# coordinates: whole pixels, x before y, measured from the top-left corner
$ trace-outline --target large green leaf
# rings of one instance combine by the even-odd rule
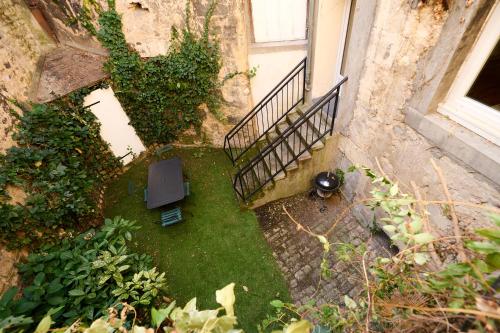
[[[81,296],[85,295],[85,292],[81,289],[73,289],[68,292],[69,295],[74,297]]]
[[[495,269],[500,269],[500,253],[496,252],[497,253],[492,253],[487,255],[486,260],[485,258],[486,263]]]
[[[2,296],[0,299],[0,307],[3,307],[10,303],[18,291],[18,288],[16,287],[12,287],[10,288],[2,294]]]
[[[482,254],[485,254],[498,253],[500,249],[500,247],[496,244],[492,242],[486,241],[468,241],[470,242],[466,242],[466,246],[470,249]]]
[[[171,302],[167,308],[162,308],[157,310],[156,308],[152,307],[151,309],[151,313],[152,325],[157,328],[159,327],[162,322],[166,319],[172,310],[175,306],[176,302],[174,301],[172,302]]]
[[[34,333],[47,333],[49,330],[52,323],[51,317],[52,316],[48,315],[41,320],[36,329]]]
[[[300,320],[289,325],[284,331],[284,333],[310,333],[311,329],[312,329],[312,325],[309,321],[305,320]]]
[[[39,305],[38,303],[29,301],[24,299],[22,299],[16,304],[15,309],[15,313],[18,314],[28,314],[35,308]]]
[[[235,300],[234,289],[235,283],[231,283],[225,287],[221,289],[216,291],[216,302],[223,306],[226,311],[226,314],[230,316],[234,316],[234,306]]]

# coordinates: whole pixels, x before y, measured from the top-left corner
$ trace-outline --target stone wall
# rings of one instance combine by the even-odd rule
[[[168,2],[160,0],[139,0],[135,1],[119,0],[116,4],[117,11],[122,15],[123,28],[127,41],[144,57],[150,57],[166,53],[170,44],[171,27],[183,28],[185,21],[185,1]],[[211,29],[220,43],[222,58],[221,80],[229,73],[248,71],[248,57],[246,27],[244,19],[244,3],[240,0],[220,0],[217,6],[211,22]],[[222,88],[223,103],[221,111],[230,123],[234,123],[248,112],[251,102],[249,80],[242,74],[225,82]],[[207,113],[207,118],[203,126],[203,130],[209,141],[218,146],[223,145],[223,137],[230,127],[217,120],[212,114]],[[193,27],[200,33],[203,29],[204,18],[211,0],[194,0],[192,2],[194,16],[192,20]]]
[[[423,70],[428,78],[433,78],[433,71],[441,70],[439,63],[429,62],[429,54],[441,44],[439,37],[447,20],[459,18],[456,24],[460,24],[460,17],[479,11],[486,2],[481,0],[466,6],[461,2],[454,2],[448,12],[433,3],[412,9],[407,1],[389,0],[366,6],[363,1],[358,1],[354,8],[351,31],[346,54],[344,73],[350,76],[340,108],[339,128],[342,135],[339,145],[341,156],[336,162],[337,166],[346,167],[353,163],[364,164],[377,170],[377,159],[386,174],[391,178],[398,181],[402,190],[411,193],[410,181],[415,181],[420,188],[424,198],[440,200],[445,199],[439,180],[430,163],[431,157],[441,167],[447,180],[451,195],[456,200],[500,207],[499,186],[450,155],[445,153],[405,123],[405,112],[411,99],[413,105],[418,104],[414,97],[427,84],[421,80]],[[364,176],[351,175],[346,178],[346,194],[352,201],[367,197],[370,186]],[[482,213],[461,207],[457,207],[462,229],[467,232],[488,222]],[[439,234],[451,234],[451,222],[441,207],[429,207],[435,228]],[[361,209],[356,213],[368,223],[372,220],[372,212]],[[429,96],[422,96],[420,100],[428,100]],[[366,54],[358,50],[366,48]],[[373,23],[365,18],[372,17]]]
[[[116,9],[122,16],[123,30],[129,45],[140,53],[141,57],[152,57],[167,53],[170,45],[171,31],[172,25],[181,30],[185,23],[185,16],[186,0],[173,1],[153,0],[116,0]],[[220,73],[221,80],[229,73],[248,71],[247,38],[244,17],[244,1],[220,0],[213,17],[211,26],[215,36],[220,42],[222,57],[222,69]],[[71,46],[99,53],[106,53],[95,39],[79,25],[75,24],[69,27],[65,23],[76,15],[81,7],[81,0],[63,0],[56,2],[49,0],[36,0],[37,6],[43,9],[45,17],[58,40],[62,44]],[[221,111],[228,120],[228,124],[235,123],[248,112],[251,102],[250,86],[249,81],[244,75],[239,75],[225,82],[222,88],[223,103]],[[204,136],[215,145],[219,146],[223,145],[223,136],[231,126],[218,120],[211,114],[207,112],[207,118],[203,126]],[[202,31],[205,14],[211,1],[207,0],[191,0],[193,12],[192,24],[198,32]],[[102,7],[106,9],[107,5],[105,0],[98,0]],[[97,21],[95,17],[93,23],[97,26]]]
[[[7,99],[12,98],[21,101],[27,101],[34,84],[33,77],[38,65],[40,57],[48,50],[54,46],[54,44],[40,27],[30,12],[28,8],[22,0],[0,0],[0,152],[3,152],[13,144],[10,131],[12,124],[12,119],[8,111],[9,105]]]

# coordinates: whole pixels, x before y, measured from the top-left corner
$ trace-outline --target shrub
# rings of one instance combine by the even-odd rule
[[[106,309],[121,301],[128,302],[137,307],[150,306],[165,285],[164,273],[159,273],[151,266],[151,257],[130,252],[125,242],[131,240],[131,231],[138,229],[135,223],[117,217],[113,220],[106,219],[104,226],[98,231],[91,230],[72,239],[65,239],[60,244],[41,247],[39,251],[28,256],[27,262],[18,266],[23,282],[22,297],[18,300],[13,300],[15,289],[7,292],[0,304],[0,318],[24,315],[31,316],[37,322],[53,307],[52,319],[59,324],[67,324],[81,318],[89,322],[106,314]]]
[[[16,131],[13,136],[17,145],[9,149],[5,155],[0,155],[0,212],[2,216],[0,223],[0,242],[7,243],[11,246],[35,245],[39,240],[59,239],[58,227],[77,228],[79,222],[87,222],[99,216],[97,204],[99,191],[110,174],[120,166],[119,162],[111,153],[107,144],[100,138],[100,125],[93,114],[83,107],[83,97],[91,89],[84,89],[54,103],[33,105],[31,109],[24,108],[22,116],[15,114],[17,118]],[[9,184],[21,187],[27,194],[25,206],[8,204],[8,194],[6,189]]]

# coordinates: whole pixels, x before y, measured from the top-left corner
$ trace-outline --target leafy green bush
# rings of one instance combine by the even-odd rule
[[[18,300],[12,300],[17,289],[12,289],[5,294],[0,302],[0,318],[24,315],[31,316],[37,322],[53,307],[52,319],[59,324],[67,324],[81,318],[89,322],[106,314],[106,309],[121,301],[130,303],[137,307],[150,306],[165,285],[164,273],[160,274],[151,266],[151,257],[130,252],[125,243],[131,240],[131,231],[138,229],[135,223],[117,217],[113,220],[106,219],[104,226],[98,231],[91,230],[72,239],[65,239],[60,244],[42,247],[37,253],[30,254],[26,263],[19,266],[24,285],[22,297]]]
[[[140,332],[151,333],[159,331],[177,333],[243,333],[243,330],[235,328],[237,321],[234,310],[235,299],[234,290],[235,283],[231,283],[225,287],[216,291],[216,302],[221,305],[218,309],[204,310],[197,310],[196,298],[191,299],[184,307],[175,307],[175,300],[165,308],[151,309],[151,324],[144,326],[140,326],[135,323],[136,317],[136,309],[128,304],[124,303],[110,309],[107,315],[92,322],[89,327],[78,322],[73,323],[70,327],[62,328],[51,328],[53,323],[52,318],[53,311],[48,313],[38,324],[35,333],[46,333],[50,331],[63,332],[103,333],[126,332]],[[281,330],[272,332],[279,333],[310,333],[313,325],[305,319],[284,324]],[[4,329],[9,331],[22,328],[33,322],[31,318],[10,316],[7,320],[0,321],[0,332]],[[226,312],[221,315],[221,311]]]
[[[83,98],[91,89],[84,89],[62,100],[48,104],[34,104],[31,110],[25,108],[21,116],[15,114],[17,118],[16,132],[12,135],[18,145],[9,149],[5,155],[0,155],[0,215],[0,242],[7,243],[12,246],[32,245],[42,239],[59,238],[57,227],[76,228],[78,222],[87,222],[99,216],[97,207],[98,191],[112,172],[120,166],[119,162],[111,153],[108,146],[100,137],[100,125],[93,114],[83,107]],[[8,204],[8,194],[6,190],[8,185],[20,186],[27,194],[25,206]]]
[[[189,0],[186,9],[186,26],[180,33],[173,27],[171,45],[168,54],[155,57],[142,61],[138,53],[128,48],[122,29],[121,18],[114,8],[114,1],[108,1],[110,10],[101,12],[99,19],[100,27],[97,36],[102,45],[109,50],[110,56],[105,68],[110,74],[113,89],[122,106],[129,117],[132,125],[146,145],[170,142],[180,133],[191,126],[200,127],[202,120],[202,114],[198,107],[202,104],[206,104],[210,110],[215,111],[220,103],[220,82],[218,76],[221,66],[219,45],[209,37],[209,23],[215,7],[215,0],[210,6],[205,18],[204,30],[199,37],[192,31],[189,21],[190,13]]]

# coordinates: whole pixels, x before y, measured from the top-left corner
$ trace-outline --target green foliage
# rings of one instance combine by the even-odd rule
[[[385,177],[376,175],[371,169],[361,166],[353,166],[348,170],[351,172],[357,170],[363,171],[371,180],[373,189],[369,192],[372,196],[367,206],[374,210],[380,208],[387,215],[379,219],[384,224],[382,229],[391,236],[391,240],[401,242],[406,247],[417,246],[421,248],[420,252],[406,252],[408,259],[414,261],[417,265],[422,265],[428,262],[429,257],[424,246],[434,240],[434,236],[426,232],[423,227],[423,218],[416,211],[413,206],[416,201],[413,197],[400,191],[397,183],[394,183]]]
[[[168,283],[167,296],[176,300],[178,305],[183,305],[196,295],[198,307],[203,309],[212,307],[212,293],[232,280],[236,283],[237,307],[239,327],[249,332],[255,332],[255,325],[265,317],[270,308],[269,302],[276,297],[288,302],[290,298],[286,283],[261,232],[257,218],[251,210],[241,209],[227,173],[230,163],[222,149],[202,148],[178,148],[174,147],[161,155],[162,159],[178,156],[183,162],[183,173],[190,183],[190,196],[178,203],[182,210],[184,222],[166,230],[158,224],[159,214],[158,210],[148,210],[144,204],[142,187],[146,185],[148,165],[161,157],[154,156],[131,163],[130,167],[108,186],[106,193],[106,217],[120,215],[130,220],[137,220],[142,226],[141,230],[134,234],[133,248],[151,255],[155,264],[159,270],[167,272]],[[128,187],[130,181],[139,189],[133,195],[129,194]],[[247,286],[246,292],[241,286]],[[200,278],[201,274],[208,278]]]
[[[99,40],[109,51],[110,57],[104,68],[110,73],[113,89],[139,136],[146,145],[169,142],[176,138],[182,131],[192,126],[200,127],[203,114],[199,107],[205,103],[211,111],[215,112],[220,105],[220,84],[218,76],[221,66],[219,44],[210,38],[209,25],[216,3],[212,2],[206,15],[204,30],[199,37],[191,29],[189,19],[192,12],[188,0],[186,8],[186,26],[180,32],[172,28],[171,46],[168,54],[155,57],[143,61],[137,52],[128,48],[122,29],[121,18],[114,8],[114,1],[109,1],[109,10],[101,13],[99,19],[100,28],[97,34]]]
[[[69,324],[79,318],[91,321],[106,314],[106,309],[121,301],[130,302],[138,307],[151,305],[165,285],[164,273],[159,274],[155,268],[151,268],[151,258],[146,255],[139,255],[129,251],[125,242],[131,240],[131,232],[138,228],[135,223],[117,217],[113,220],[106,219],[104,226],[98,231],[91,230],[72,239],[64,239],[60,244],[41,247],[39,251],[28,256],[27,262],[18,266],[23,280],[22,298],[14,301],[11,296],[13,291],[7,292],[5,301],[0,301],[0,318],[11,316],[29,315],[38,321],[52,308],[56,308],[51,315],[53,320],[59,324]]]
[[[151,312],[153,319],[153,327],[157,329],[162,328],[161,332],[192,333],[241,333],[244,331],[234,328],[237,324],[237,319],[234,314],[234,305],[235,301],[234,288],[234,282],[221,289],[216,291],[216,300],[222,307],[211,310],[198,310],[196,304],[196,298],[191,299],[183,308],[179,307],[175,308],[175,302],[164,308],[157,309],[153,308]],[[77,322],[71,326],[71,331],[69,328],[51,329],[51,331],[64,332],[68,329],[68,332],[89,332],[102,333],[127,332],[130,328],[132,332],[146,332],[146,328],[135,324],[135,317],[131,324],[128,315],[131,313],[136,314],[135,308],[125,303],[118,308],[114,307],[109,312],[109,314],[92,322],[89,328]],[[48,332],[51,326],[52,318],[52,313],[48,313],[38,324],[36,332],[40,333],[44,333]],[[298,327],[294,330],[288,330],[287,333],[308,333]],[[223,309],[225,314],[220,314]],[[147,332],[153,332],[152,328]]]
[[[21,116],[15,114],[17,118],[16,131],[13,136],[17,145],[9,149],[5,155],[0,155],[0,213],[3,217],[0,221],[0,242],[13,246],[36,245],[42,240],[59,239],[59,227],[78,228],[78,223],[94,220],[100,213],[96,205],[98,192],[111,173],[120,166],[119,161],[113,157],[107,145],[101,138],[99,132],[100,126],[93,114],[83,107],[83,98],[91,89],[83,89],[63,99],[49,104],[34,104],[31,110],[24,109]],[[8,184],[21,187],[27,194],[26,205],[10,204],[7,189]]]

